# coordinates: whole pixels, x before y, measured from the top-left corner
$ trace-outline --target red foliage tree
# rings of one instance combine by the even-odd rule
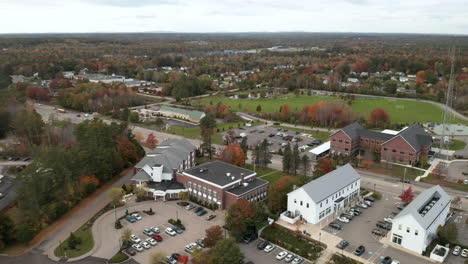
[[[370,115],[370,124],[375,127],[380,127],[384,125],[385,124],[389,123],[390,119],[390,117],[386,110],[385,110],[381,108],[377,108],[373,110],[372,111]]]
[[[37,100],[48,101],[50,98],[50,93],[48,89],[30,85],[30,86],[27,87],[26,92],[26,96],[32,99]]]
[[[296,178],[295,178],[291,176],[284,176],[280,178],[280,179],[270,186],[270,190],[268,193],[269,207],[271,211],[277,212],[281,210],[282,208],[286,206],[287,198],[287,193],[289,193],[292,189],[292,187],[296,181]]]
[[[231,164],[237,166],[243,166],[245,162],[245,155],[239,143],[229,143],[226,148],[222,150],[219,156],[218,155],[218,160],[220,160]]]
[[[206,229],[205,233],[205,237],[203,241],[206,247],[210,248],[214,246],[218,241],[223,239],[224,238],[223,234],[223,230],[221,226],[217,225],[216,225]]]
[[[412,188],[410,185],[406,190],[405,189],[399,197],[404,203],[408,204],[414,199],[415,195],[413,192]]]
[[[221,105],[220,103],[217,109],[217,116],[221,118],[225,116],[229,113],[229,106],[226,104],[221,103]]]
[[[135,146],[130,140],[127,136],[123,136],[118,139],[117,144],[117,150],[120,155],[122,162],[122,164],[127,165],[133,164],[133,163],[137,161],[138,157],[137,151]]]
[[[146,146],[150,148],[154,148],[158,143],[158,140],[156,138],[153,133],[149,133],[145,141]]]
[[[289,105],[287,104],[285,104],[280,107],[280,111],[279,116],[280,120],[284,121],[288,121],[291,116],[291,110]]]
[[[324,158],[320,160],[319,165],[320,171],[321,169],[324,173],[328,173],[335,169],[334,168],[332,163],[328,158]]]

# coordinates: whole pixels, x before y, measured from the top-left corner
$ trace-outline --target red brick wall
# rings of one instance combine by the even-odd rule
[[[394,138],[386,143],[382,145],[382,152],[381,156],[382,160],[385,160],[389,162],[394,162],[406,164],[410,163],[414,165],[418,161],[418,157],[419,153],[418,153],[400,136]]]
[[[334,134],[330,137],[331,145],[331,152],[334,153],[350,154],[356,149],[359,147],[358,144],[359,142],[354,141],[354,142],[341,130]]]
[[[187,189],[189,188],[188,183],[189,180],[192,184],[192,189],[194,183],[197,184],[197,194],[198,192],[198,185],[200,185],[207,188],[212,190],[212,192],[211,196],[213,197],[213,191],[217,192],[216,196],[217,199],[220,198],[222,203],[221,206],[222,207],[224,206],[223,197],[223,189],[198,180],[190,177],[188,177],[180,173],[177,173],[176,177],[176,181],[177,181],[183,184]],[[202,199],[206,200],[204,201],[209,201],[208,198],[209,197],[203,198],[203,196],[197,196],[197,198]],[[190,196],[193,193],[189,191]],[[201,192],[203,193],[203,188]]]

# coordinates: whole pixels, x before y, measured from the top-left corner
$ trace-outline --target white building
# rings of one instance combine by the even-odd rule
[[[450,209],[451,200],[447,193],[438,185],[423,191],[394,218],[391,233],[391,242],[399,245],[405,248],[421,254],[437,235],[437,227],[445,225]]]
[[[291,192],[288,195],[287,211],[280,215],[280,219],[293,224],[297,220],[302,219],[313,224],[317,224],[328,216],[339,211],[358,198],[360,189],[360,176],[349,163],[327,174],[322,176]]]

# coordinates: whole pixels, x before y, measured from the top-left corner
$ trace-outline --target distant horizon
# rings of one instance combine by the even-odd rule
[[[326,1],[308,0],[285,1],[281,0],[107,0],[78,0],[74,1],[36,0],[0,0],[0,34],[74,34],[123,33],[167,32],[178,33],[203,33],[292,32],[314,32],[359,33],[363,32],[391,34],[468,35],[468,6],[464,0],[396,0],[392,1],[378,0],[330,0]]]

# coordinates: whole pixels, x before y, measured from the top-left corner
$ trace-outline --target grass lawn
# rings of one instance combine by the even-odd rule
[[[271,184],[272,183],[276,182],[284,173],[281,171],[275,169],[269,168],[256,168],[257,177],[267,181]],[[251,164],[245,164],[245,166],[244,166],[246,169],[253,170],[253,165]]]
[[[66,254],[68,258],[78,257],[88,252],[93,248],[94,244],[91,228],[85,224],[78,229],[73,234],[81,239],[81,244],[77,246],[77,249],[72,249],[68,248],[68,238],[64,241],[55,249],[54,254],[58,257],[62,257]]]
[[[463,191],[468,192],[468,185],[464,184],[460,184],[455,182],[446,181],[435,175],[431,173],[426,177],[421,179],[422,182],[424,182],[432,184],[437,184],[446,187],[454,189]]]
[[[329,132],[322,131],[310,129],[305,129],[289,127],[277,125],[273,125],[272,127],[277,128],[288,129],[286,130],[296,131],[312,135],[315,138],[324,141],[328,141],[330,134]]]
[[[377,173],[388,175],[390,176],[399,178],[403,178],[405,167],[400,166],[391,164],[391,167],[387,167],[389,168],[382,166],[385,164],[381,163],[375,163],[368,169],[371,171]],[[410,180],[414,180],[417,176],[420,176],[424,174],[424,171],[410,168],[406,168],[406,174],[405,178]]]
[[[130,258],[125,254],[120,251],[117,254],[112,257],[109,261],[109,263],[120,263]]]
[[[426,121],[437,122],[441,122],[442,116],[442,109],[430,103],[390,98],[375,98],[371,97],[357,96],[352,105],[352,109],[356,112],[361,114],[367,118],[372,110],[376,108],[383,108],[389,113],[392,122],[403,123],[426,122]],[[337,97],[332,96],[308,95],[297,96],[293,94],[289,94],[275,99],[271,98],[261,99],[233,99],[223,96],[218,96],[208,97],[193,101],[193,105],[199,105],[203,106],[210,103],[216,104],[220,102],[227,104],[235,111],[241,111],[255,113],[258,105],[262,106],[262,113],[271,113],[278,112],[281,105],[288,103],[293,111],[301,110],[303,106],[312,105],[321,101],[329,101],[342,100]],[[462,121],[455,117],[453,122],[466,124],[467,122]]]
[[[453,139],[452,142],[453,144],[449,146],[449,150],[461,150],[465,148],[466,144],[464,141],[460,140]]]
[[[277,171],[270,174],[266,175],[263,177],[261,177],[262,179],[267,181],[271,184],[272,184],[279,180],[284,174],[282,171]]]

